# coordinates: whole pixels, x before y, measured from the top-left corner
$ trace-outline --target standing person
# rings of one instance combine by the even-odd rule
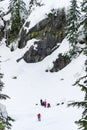
[[[39,112],[37,115],[38,121],[41,121],[41,114]]]
[[[47,103],[47,108],[50,108],[51,107],[50,103]]]
[[[44,106],[45,108],[47,103],[45,99],[44,104]]]
[[[42,107],[43,105],[43,100],[41,98],[40,103]]]

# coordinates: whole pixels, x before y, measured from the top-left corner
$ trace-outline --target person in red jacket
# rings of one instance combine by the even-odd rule
[[[41,121],[41,114],[39,112],[37,115],[38,121]]]
[[[46,107],[47,103],[46,100],[42,103],[44,103],[44,107]]]

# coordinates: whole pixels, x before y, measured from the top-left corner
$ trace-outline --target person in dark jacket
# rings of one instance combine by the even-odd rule
[[[39,112],[37,115],[38,121],[41,121],[41,114]]]
[[[43,105],[43,100],[41,98],[40,103],[42,107]]]
[[[51,107],[50,103],[47,103],[47,108],[50,108]]]

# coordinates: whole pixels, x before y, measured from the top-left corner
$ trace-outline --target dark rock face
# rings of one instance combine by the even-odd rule
[[[52,72],[56,72],[62,69],[67,65],[69,64],[71,60],[70,59],[68,55],[65,55],[59,54],[58,59],[57,57],[56,61],[53,62],[53,68],[50,70],[46,70],[48,73],[48,71]]]
[[[26,29],[22,28],[22,30],[20,34],[20,39],[18,43],[18,48],[20,48],[20,49],[24,47],[25,47],[27,40],[27,35],[26,37],[27,33]],[[28,29],[30,22],[26,22],[25,27],[27,27]]]
[[[22,48],[25,47],[27,41],[26,38],[26,30],[23,29],[25,28],[23,28],[20,35],[20,40],[19,41],[18,48]]]
[[[57,43],[61,43],[65,36],[64,33],[64,29],[66,21],[66,16],[64,10],[65,9],[60,9],[62,10],[52,10],[48,15],[47,13],[47,18],[39,22],[39,23],[29,30],[29,31],[26,35],[26,30],[23,29],[21,33],[21,37],[19,42],[19,46],[17,47],[22,48],[26,45],[26,43],[27,41],[33,38],[35,38],[39,40],[34,43],[37,46],[35,50],[33,45],[24,55],[24,57],[23,57],[26,62],[31,62],[29,63],[33,62],[32,63],[40,61],[45,58],[45,57],[53,52],[54,48],[58,47],[57,44]],[[29,23],[26,23],[26,26],[29,26]]]
[[[5,41],[7,46],[9,45],[9,40],[8,39],[10,32],[10,27],[9,29],[10,21],[10,20],[5,21],[2,17],[3,26],[0,26],[0,41],[4,38],[7,40]]]
[[[30,22],[26,22],[25,27],[29,27]]]
[[[48,43],[44,41],[40,41],[33,43],[37,45],[36,49],[34,49],[34,46],[31,46],[29,50],[30,51],[27,51],[24,55],[23,59],[28,63],[32,63],[37,62],[43,60],[46,56],[50,55],[53,51],[59,47],[60,46],[56,46],[56,48],[54,43],[53,45],[53,41],[50,41],[49,39],[48,44],[45,43]]]
[[[34,47],[32,45],[29,50],[30,51],[27,51],[24,55],[24,60],[28,63],[34,63],[36,60],[39,61],[39,56],[38,51],[34,50]]]
[[[0,25],[0,42],[4,36],[4,24],[3,20],[1,18],[0,20],[1,24],[3,22],[3,25]]]

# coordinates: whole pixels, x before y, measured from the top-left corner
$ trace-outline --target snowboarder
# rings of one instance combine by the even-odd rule
[[[37,115],[38,121],[41,121],[41,114],[39,112]]]

